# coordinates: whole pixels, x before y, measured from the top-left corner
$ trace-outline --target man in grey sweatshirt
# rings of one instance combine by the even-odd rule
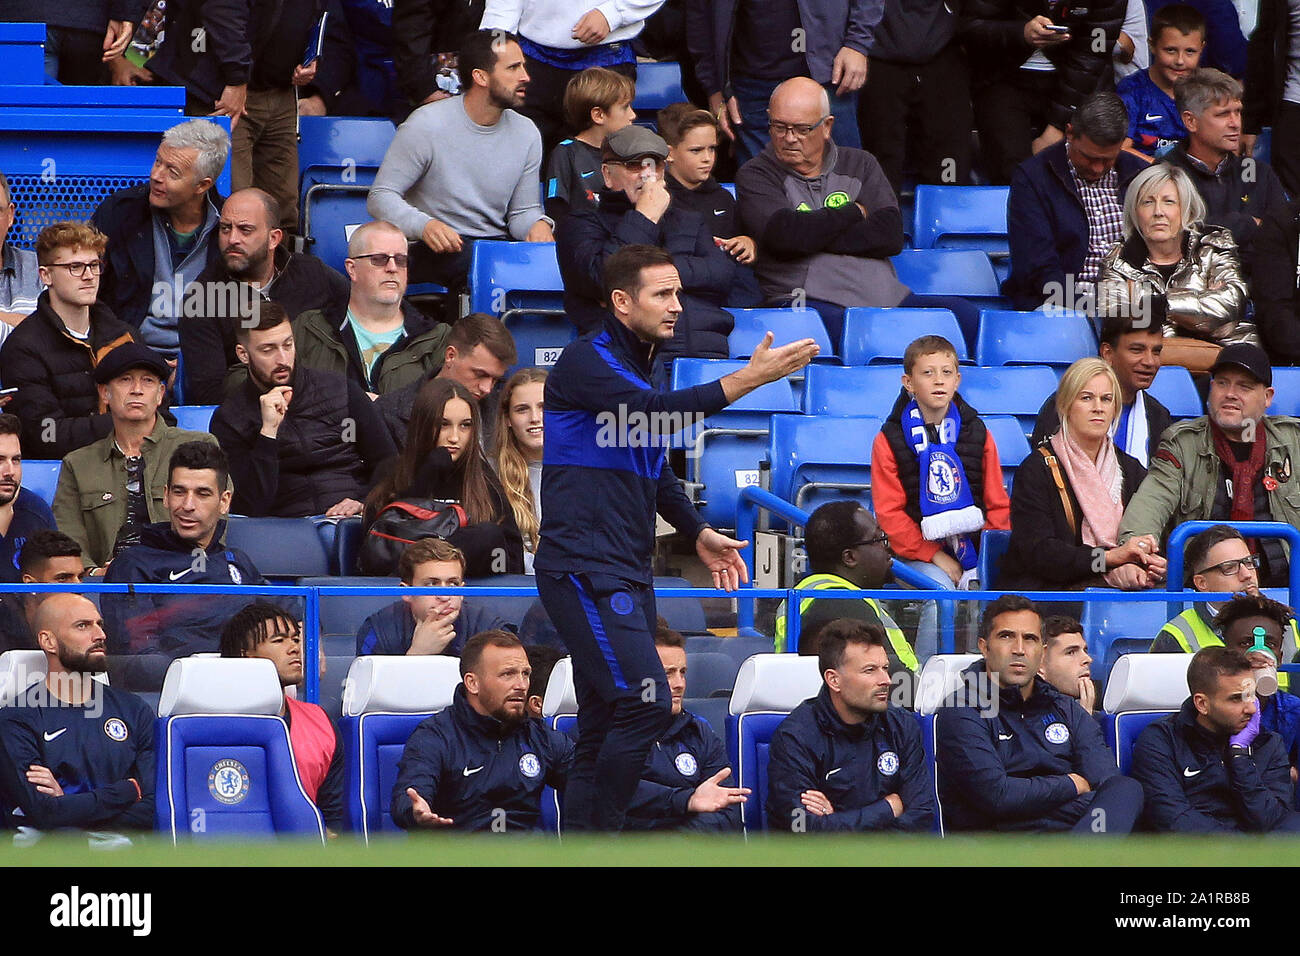
[[[434,102],[417,109],[397,131],[369,193],[368,211],[375,219],[395,223],[412,243],[411,281],[435,281],[455,291],[463,287],[475,239],[502,239],[553,242],[552,223],[543,213],[540,198],[541,137],[534,125],[514,109],[522,104],[529,81],[521,49],[515,39],[482,31],[469,35],[459,53],[458,66],[464,95]]]

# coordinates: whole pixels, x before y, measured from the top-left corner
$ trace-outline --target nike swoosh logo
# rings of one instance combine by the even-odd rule
[[[584,172],[581,175],[582,178],[587,178],[593,175],[597,171],[593,170],[594,171]]]
[[[187,574],[191,572],[194,568],[188,568],[180,572],[169,573],[169,578],[171,581],[175,581]]]
[[[468,768],[469,767],[463,769],[463,776],[467,777],[484,769],[482,765],[480,767],[472,769]]]
[[[1189,768],[1184,768],[1184,776],[1189,778],[1197,775],[1203,771],[1199,769],[1194,771]]]
[[[826,773],[826,779],[827,779],[834,774],[840,771],[843,768],[836,768]]]
[[[1005,734],[999,733],[999,740],[1010,740],[1014,738],[1014,734]]]
[[[45,741],[49,742],[54,740],[66,732],[68,728],[65,727],[52,733],[46,731],[43,735]]]
[[[713,215],[723,215],[726,211],[727,210],[715,210]]]
[[[1163,118],[1162,114],[1156,115],[1147,114],[1145,118],[1146,122],[1152,122],[1157,121]]]

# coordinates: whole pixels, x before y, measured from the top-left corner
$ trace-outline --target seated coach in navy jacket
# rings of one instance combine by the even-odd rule
[[[1142,789],[1135,781],[1119,774],[1113,754],[1106,746],[1099,725],[1076,700],[1061,693],[1037,675],[1043,655],[1042,620],[1033,603],[1023,596],[1008,593],[988,605],[981,622],[978,646],[985,658],[963,672],[963,685],[936,713],[936,752],[939,795],[947,830],[1068,831],[1084,834],[1128,834],[1134,826],[1142,809]]]

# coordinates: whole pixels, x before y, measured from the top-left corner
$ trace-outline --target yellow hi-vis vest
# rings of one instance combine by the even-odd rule
[[[1167,634],[1174,638],[1185,653],[1194,653],[1206,647],[1223,646],[1223,641],[1204,620],[1195,606],[1186,610],[1165,624],[1159,634]],[[1297,634],[1297,626],[1294,618],[1290,623],[1289,632],[1283,645],[1283,657],[1286,658],[1293,654],[1300,640]],[[1277,674],[1280,690],[1289,691],[1289,674],[1282,672]]]
[[[870,598],[861,598],[878,617],[885,630],[893,655],[910,671],[916,673],[919,667],[916,657],[902,630],[877,601]],[[861,590],[847,580],[832,573],[815,573],[804,578],[795,587],[800,590]],[[786,651],[786,604],[783,600],[778,608],[775,626],[775,650],[779,653]],[[801,617],[816,598],[808,597],[800,599],[799,612]]]

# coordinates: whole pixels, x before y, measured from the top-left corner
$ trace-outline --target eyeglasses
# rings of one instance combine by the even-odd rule
[[[816,129],[830,117],[826,115],[813,124],[787,124],[770,120],[768,126],[769,131],[774,137],[781,138],[792,132],[800,139],[806,138]]]
[[[625,169],[631,172],[639,172],[644,169],[653,168],[657,170],[664,164],[663,160],[652,157],[645,157],[647,158],[624,161],[606,161],[611,165],[621,166]]]
[[[868,546],[878,544],[883,544],[885,548],[889,548],[889,537],[887,533],[882,530],[877,537],[865,539],[855,542],[851,547],[855,548],[863,546]]]
[[[50,267],[58,267],[66,269],[72,278],[82,278],[85,274],[88,268],[91,276],[98,276],[102,273],[103,263],[99,260],[84,262],[54,263]]]
[[[1244,558],[1229,560],[1208,567],[1197,573],[1206,574],[1215,571],[1225,576],[1231,576],[1237,574],[1244,563],[1255,569],[1260,567],[1260,557],[1256,555],[1250,555]]]
[[[354,261],[361,260],[366,260],[376,268],[386,268],[390,259],[394,262],[398,268],[403,269],[407,267],[409,259],[408,254],[393,254],[375,253],[351,257],[347,257]]]

